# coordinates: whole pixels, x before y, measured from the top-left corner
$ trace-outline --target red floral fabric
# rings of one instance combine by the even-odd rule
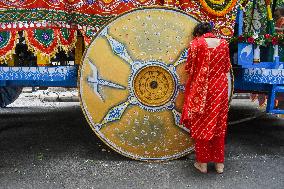
[[[189,74],[189,78],[186,84],[185,97],[181,121],[186,127],[190,129],[191,137],[197,139],[210,140],[214,136],[224,136],[227,125],[228,101],[228,85],[227,74],[230,70],[230,66],[229,49],[227,41],[223,39],[220,40],[220,45],[214,48],[209,48],[204,38],[212,38],[216,37],[212,33],[207,33],[200,37],[195,38],[191,43],[189,48],[187,64],[186,65],[186,70]]]

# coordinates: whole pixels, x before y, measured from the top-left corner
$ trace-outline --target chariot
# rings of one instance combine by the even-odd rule
[[[228,76],[230,97],[233,92],[246,92],[265,95],[268,99],[266,112],[270,113],[283,114],[284,110],[281,95],[284,91],[284,74],[282,48],[284,39],[282,34],[275,33],[272,13],[277,1],[199,0],[39,0],[2,0],[0,6],[0,106],[4,108],[18,97],[22,87],[49,87],[53,86],[66,87],[78,87],[82,109],[89,124],[98,137],[116,151],[128,157],[139,160],[152,161],[161,161],[178,158],[187,154],[193,150],[193,142],[189,136],[188,130],[179,123],[183,101],[184,85],[187,77],[184,71],[188,45],[192,37],[191,33],[195,25],[201,21],[211,22],[214,26],[214,31],[219,37],[223,37],[231,41],[232,71]],[[263,4],[265,8],[265,15],[262,10]]]

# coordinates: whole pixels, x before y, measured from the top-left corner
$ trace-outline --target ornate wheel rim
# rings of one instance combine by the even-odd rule
[[[121,154],[134,159],[148,161],[163,161],[178,158],[187,154],[193,150],[193,141],[189,136],[188,129],[179,123],[183,101],[184,86],[187,78],[184,69],[187,52],[187,47],[191,39],[192,30],[198,21],[181,11],[167,8],[152,7],[133,10],[119,16],[110,22],[97,33],[84,55],[80,71],[80,78],[79,82],[81,105],[84,113],[93,131],[109,146]],[[177,18],[180,22],[176,22]]]

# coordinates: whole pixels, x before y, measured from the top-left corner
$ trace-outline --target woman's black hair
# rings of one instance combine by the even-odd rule
[[[193,31],[193,36],[195,37],[202,36],[203,34],[212,32],[213,29],[210,23],[206,22],[202,22],[204,23],[200,23],[196,25]]]

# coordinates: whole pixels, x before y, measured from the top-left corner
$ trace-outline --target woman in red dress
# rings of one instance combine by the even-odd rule
[[[211,33],[212,29],[211,25],[208,23],[200,23],[195,28],[193,34],[194,38],[189,47],[187,63],[185,68],[189,75],[186,85],[185,96],[181,122],[190,129],[191,136],[195,141],[196,162],[194,165],[198,170],[204,173],[207,173],[207,162],[214,162],[217,173],[222,173],[224,168],[224,142],[227,125],[228,103],[228,84],[227,75],[230,70],[229,46],[226,40],[216,38],[214,34]]]

